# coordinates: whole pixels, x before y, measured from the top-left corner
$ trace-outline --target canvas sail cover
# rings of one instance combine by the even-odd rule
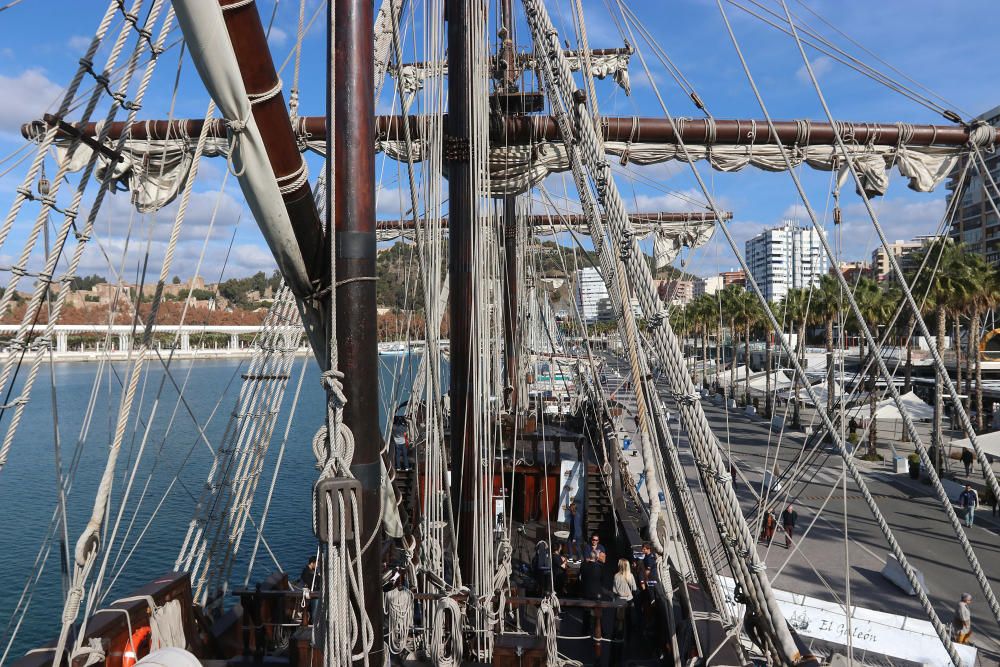
[[[152,212],[168,204],[177,196],[188,176],[196,138],[179,137],[166,140],[128,140],[123,150],[125,161],[115,166],[114,179],[122,188],[132,191],[136,206],[143,212]],[[892,168],[908,179],[908,187],[919,192],[931,192],[943,182],[958,162],[962,149],[957,147],[865,146],[849,147],[851,158],[867,193],[871,196],[884,194],[888,188]],[[652,165],[677,160],[707,161],[714,169],[724,172],[738,172],[749,166],[775,172],[786,170],[779,146],[686,144],[687,156],[681,146],[673,143],[605,142],[605,152],[623,164]],[[496,146],[490,149],[488,159],[490,173],[488,197],[506,197],[523,193],[535,187],[551,174],[569,171],[570,163],[563,143],[539,142],[531,145]],[[838,147],[817,145],[786,147],[793,166],[806,165],[819,170],[837,171],[842,184],[850,176],[844,159]],[[426,154],[426,143],[418,137],[408,147],[402,140],[375,138],[374,149],[397,161],[421,162]],[[259,134],[251,116],[240,142],[240,154],[234,157],[234,164],[252,163],[263,156],[268,172],[270,168],[265,155],[257,156]],[[207,142],[205,156],[228,157],[229,140],[219,139]],[[325,142],[306,139],[300,141],[300,147],[325,155]],[[82,169],[90,155],[90,149],[80,145],[73,163],[74,168]],[[254,177],[254,189],[262,192],[268,188]],[[101,169],[108,169],[107,158],[100,156]],[[237,114],[242,110],[238,107],[228,113]]]

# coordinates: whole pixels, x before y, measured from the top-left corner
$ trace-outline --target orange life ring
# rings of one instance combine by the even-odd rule
[[[149,653],[151,636],[151,631],[149,626],[142,626],[134,631],[128,642],[123,653],[122,660],[122,667],[133,667],[140,658],[144,657]]]

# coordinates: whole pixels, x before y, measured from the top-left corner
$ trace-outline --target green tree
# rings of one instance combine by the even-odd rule
[[[918,305],[923,303],[923,313],[927,315],[933,314],[936,322],[935,344],[939,357],[943,359],[948,316],[957,316],[971,289],[973,281],[969,275],[963,247],[948,238],[933,241],[914,255],[914,269],[908,279]],[[932,444],[937,459],[934,463],[940,473],[943,460],[943,418],[944,406],[943,379],[940,373],[935,372],[934,413],[932,436]]]
[[[834,348],[834,324],[843,308],[843,296],[840,283],[833,275],[828,274],[821,276],[814,299],[813,313],[822,321],[824,328],[824,334],[827,380],[827,412],[832,415],[834,407],[836,382],[835,377]]]

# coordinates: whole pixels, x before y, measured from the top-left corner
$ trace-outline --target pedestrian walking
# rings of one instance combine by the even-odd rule
[[[856,434],[858,427],[858,423],[856,419],[852,416],[849,421],[848,428],[849,426],[849,432],[851,435]]]
[[[993,517],[996,517],[998,513],[998,501],[990,486],[988,484],[984,492],[982,502],[991,508],[991,513]]]
[[[973,525],[974,521],[975,510],[979,502],[978,494],[971,486],[967,484],[964,490],[959,497],[959,505],[964,511],[965,526],[970,527]]]
[[[951,625],[951,637],[952,641],[962,644],[968,644],[972,633],[971,626],[971,612],[970,607],[972,600],[972,596],[967,593],[963,593],[955,610]]]
[[[773,511],[768,510],[763,521],[762,530],[760,539],[764,541],[766,544],[770,544],[774,534],[777,522]]]
[[[960,458],[965,467],[966,476],[970,476],[972,473],[972,467],[974,459],[973,455],[971,450],[967,448],[963,448]]]
[[[782,513],[782,525],[785,535],[785,547],[790,549],[794,535],[794,531],[798,516],[793,504],[790,503]]]

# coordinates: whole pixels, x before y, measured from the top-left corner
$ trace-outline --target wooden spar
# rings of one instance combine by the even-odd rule
[[[328,94],[333,96],[331,121],[335,140],[327,142],[328,154],[333,156],[335,197],[335,263],[336,335],[340,369],[344,374],[343,387],[347,402],[343,412],[344,423],[352,430],[356,444],[350,472],[361,482],[361,545],[368,545],[366,555],[356,554],[363,561],[364,611],[373,628],[374,645],[366,651],[359,631],[353,654],[364,656],[365,664],[383,664],[383,607],[381,591],[381,457],[382,437],[379,418],[378,359],[376,298],[375,152],[358,148],[369,145],[374,132],[374,66],[373,5],[371,0],[340,0],[328,3]]]
[[[629,219],[634,224],[678,223],[693,222],[704,222],[716,220],[716,216],[709,212],[644,212],[630,214]],[[577,227],[582,227],[587,225],[586,217],[581,214],[573,214],[558,216],[541,215],[530,215],[526,221],[526,226],[545,229],[551,227],[557,232],[564,230],[566,225]],[[399,220],[376,220],[376,231],[382,231],[400,230],[405,231],[414,229],[414,223],[412,219],[403,219]],[[733,219],[733,212],[720,212],[720,218],[727,221]],[[449,222],[448,218],[442,218],[440,222],[442,227],[448,228]]]
[[[837,133],[849,143],[865,145],[894,146],[903,143],[908,146],[963,146],[969,143],[971,128],[960,125],[899,125],[888,123],[838,122],[833,126],[825,122],[789,120],[775,121],[776,136],[770,132],[766,121],[741,119],[677,119],[683,142],[695,144],[728,145],[766,145],[780,142],[786,145],[835,145]],[[631,141],[635,143],[676,143],[676,137],[670,122],[662,118],[601,117],[600,128],[606,141]],[[541,116],[507,116],[491,126],[491,140],[506,145],[518,145],[561,139],[554,118]],[[129,133],[135,140],[158,139],[182,136],[199,136],[204,120],[152,120],[134,123]],[[325,117],[299,117],[296,122],[294,135],[304,140],[324,141],[326,136]],[[377,116],[375,120],[375,136],[402,141],[404,116]],[[44,120],[22,125],[22,136],[34,139],[45,127]],[[213,137],[226,137],[225,123],[218,119],[212,119],[209,135]],[[108,140],[116,140],[125,130],[125,123],[115,122],[109,129]],[[421,137],[421,117],[408,116],[413,138]],[[94,123],[83,125],[82,132],[89,136],[96,136]],[[1000,129],[996,129],[993,143],[1000,144]]]
[[[448,188],[450,220],[449,265],[450,295],[449,311],[451,428],[450,433],[452,507],[455,514],[458,565],[464,583],[471,584],[475,566],[475,517],[476,479],[481,476],[480,463],[474,457],[474,446],[477,429],[473,399],[476,382],[476,367],[471,354],[472,337],[476,333],[471,321],[475,313],[473,273],[474,253],[472,181],[471,164],[467,156],[464,161],[456,160],[450,162]],[[451,1],[446,4],[448,51],[448,116],[445,126],[448,135],[472,144],[472,102],[469,91],[471,85],[470,16],[471,2]]]
[[[512,50],[509,57],[502,50],[504,44],[500,44],[501,53],[494,61],[498,70],[494,76],[505,82],[518,77],[510,77],[507,72],[511,71],[508,64],[512,62],[517,66],[524,68],[537,59],[530,53],[515,54]],[[626,47],[591,49],[587,52],[591,56],[625,55],[634,53],[634,48]],[[392,66],[391,72],[396,72],[408,67],[424,68],[431,67],[437,67],[439,63],[424,61],[413,61],[404,63],[399,66]],[[581,55],[581,50],[569,49],[563,52],[568,57],[577,57]]]
[[[219,0],[233,50],[240,67],[240,72],[248,97],[263,96],[261,100],[252,105],[252,111],[273,171],[279,186],[291,185],[296,179],[304,163],[298,148],[283,95],[280,91],[267,99],[267,95],[281,84],[275,69],[259,13],[254,3],[240,5],[241,0]],[[317,292],[329,285],[329,261],[323,256],[324,232],[308,179],[303,179],[299,186],[282,195],[305,266]],[[219,128],[219,136],[226,136],[224,123],[217,118],[214,122]],[[195,121],[195,125],[200,129],[204,121]],[[125,129],[123,122],[119,134]],[[301,298],[308,295],[295,294]]]

